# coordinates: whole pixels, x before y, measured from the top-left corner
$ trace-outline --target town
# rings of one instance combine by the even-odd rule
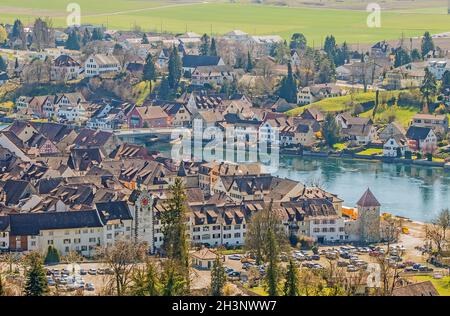
[[[303,34],[295,32],[288,41],[277,35],[252,35],[236,29],[222,35],[187,33],[179,34],[111,30],[103,26],[86,24],[61,28],[52,27],[51,21],[39,18],[29,25],[18,19],[12,24],[0,24],[0,252],[0,295],[217,295],[335,295],[450,295],[449,209],[436,210],[432,221],[425,223],[382,211],[385,200],[366,185],[353,187],[360,198],[352,204],[326,189],[319,180],[305,183],[276,175],[258,159],[231,161],[213,153],[213,159],[171,156],[156,147],[160,145],[176,146],[190,139],[199,124],[202,134],[199,145],[220,140],[232,130],[232,139],[246,148],[262,148],[261,142],[267,142],[271,154],[300,157],[334,157],[450,170],[449,120],[450,116],[450,35],[435,37],[426,31],[420,38],[378,42],[362,49],[327,36],[320,47],[312,47]],[[212,147],[214,153],[224,150],[222,144]]]

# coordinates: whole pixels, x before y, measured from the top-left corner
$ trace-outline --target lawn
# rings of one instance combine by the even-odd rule
[[[262,286],[258,286],[256,287],[252,287],[254,288],[247,287],[247,289],[261,296],[268,296],[268,294],[266,290]]]
[[[305,109],[310,108],[315,108],[320,110],[324,112],[335,112],[349,110],[353,107],[350,106],[351,103],[358,104],[375,101],[375,92],[368,91],[370,92],[364,92],[353,94],[353,96],[349,94],[349,95],[325,99],[308,105],[299,107],[291,110],[286,113],[289,115],[295,116],[302,113]]]
[[[415,276],[414,278],[415,280],[420,282],[427,281],[431,281],[441,296],[450,296],[450,276],[447,276],[441,279],[435,279],[431,276]]]
[[[396,106],[392,106],[384,112],[378,112],[375,116],[375,122],[379,123],[384,121],[386,123],[389,115],[395,115],[395,121],[398,121],[404,128],[408,127],[414,115],[418,113],[420,109],[413,107]],[[373,111],[372,109],[361,114],[360,117],[372,117]]]
[[[245,250],[243,249],[228,249],[224,250],[219,250],[218,252],[223,255],[241,254],[245,254]]]
[[[154,88],[155,84],[155,82],[145,81],[141,81],[134,86],[132,92],[133,90],[133,96],[135,100],[135,102],[138,106],[142,105],[148,96]]]
[[[381,28],[369,28],[366,23],[368,13],[364,10],[342,10],[318,8],[299,8],[240,3],[181,3],[158,1],[130,0],[77,0],[81,8],[81,23],[104,24],[112,29],[133,29],[136,25],[147,31],[166,31],[176,33],[191,31],[199,33],[223,34],[234,29],[239,29],[252,34],[278,34],[287,39],[295,32],[301,32],[305,34],[310,44],[320,45],[326,35],[333,34],[338,42],[361,43],[370,43],[385,39],[397,39],[403,34],[406,38],[421,35],[426,31],[437,33],[448,31],[450,16],[440,11],[400,12],[383,12]],[[66,5],[73,0],[2,0],[0,6],[0,22],[11,22],[16,18],[21,18],[27,24],[37,17],[51,17],[55,26],[66,27]]]
[[[345,143],[337,143],[333,145],[333,149],[339,151],[343,151],[341,150],[347,149],[347,144]]]
[[[383,153],[383,149],[379,148],[369,148],[357,153],[359,155],[381,155]]]

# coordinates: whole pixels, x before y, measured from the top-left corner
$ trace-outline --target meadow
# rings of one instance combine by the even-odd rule
[[[360,10],[348,10],[325,8],[284,7],[243,3],[210,3],[204,2],[190,3],[189,0],[172,2],[141,0],[0,0],[0,22],[11,22],[16,18],[22,18],[26,24],[30,24],[37,17],[51,17],[54,25],[61,27],[66,26],[66,5],[71,2],[78,2],[81,7],[81,23],[101,24],[113,29],[128,30],[137,26],[146,31],[162,31],[176,33],[188,31],[203,33],[222,34],[234,29],[240,29],[252,34],[278,34],[288,39],[293,32],[303,32],[311,45],[320,46],[326,35],[333,34],[338,42],[359,43],[372,43],[379,40],[399,38],[402,34],[406,37],[420,36],[426,31],[433,33],[440,33],[450,31],[450,15],[444,14],[445,10],[435,8],[415,10],[381,11],[381,28],[368,28],[366,24],[367,12]]]

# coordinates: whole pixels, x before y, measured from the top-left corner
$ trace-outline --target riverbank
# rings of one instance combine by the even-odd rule
[[[449,163],[434,161],[411,159],[400,158],[380,156],[376,155],[366,155],[348,152],[315,152],[303,150],[287,149],[281,149],[280,154],[285,156],[302,157],[309,157],[326,158],[333,157],[331,158],[351,159],[363,161],[377,161],[385,163],[398,164],[415,165],[438,168],[442,168],[446,171],[450,171],[450,161]]]

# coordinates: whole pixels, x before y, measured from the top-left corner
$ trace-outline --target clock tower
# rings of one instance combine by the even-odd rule
[[[155,253],[154,228],[154,215],[153,204],[154,200],[152,194],[146,190],[137,190],[133,192],[135,199],[134,205],[133,220],[133,237],[136,242],[145,242],[148,244],[150,253]]]

